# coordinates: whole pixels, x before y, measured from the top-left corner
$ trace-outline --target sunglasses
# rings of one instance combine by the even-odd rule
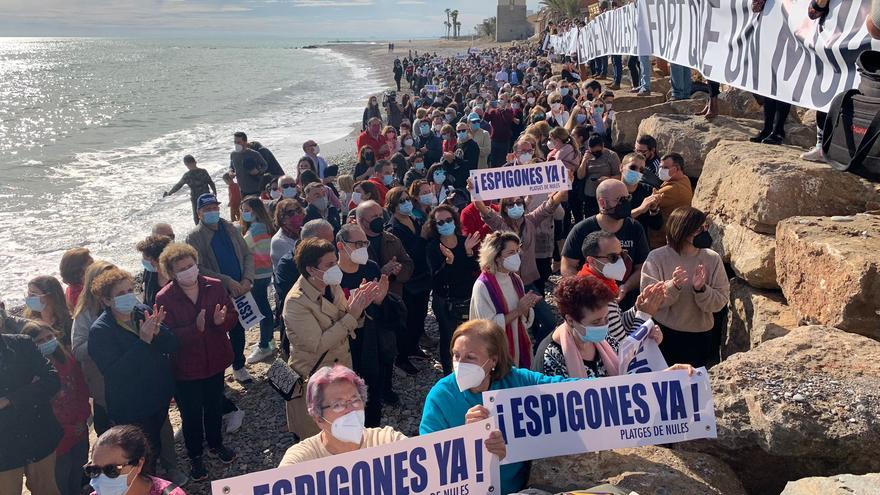
[[[280,186],[281,188],[286,189],[291,188],[295,188],[296,186],[296,184],[287,183]]]
[[[138,463],[129,462],[129,463],[118,465],[113,465],[99,466],[91,464],[85,464],[83,467],[84,473],[90,478],[94,479],[103,474],[110,478],[117,478],[121,473],[121,469],[127,466],[133,466]]]
[[[435,222],[437,226],[441,226],[446,224],[449,223],[454,223],[454,221],[452,217],[445,219],[435,219]]]
[[[609,253],[608,255],[604,256],[596,256],[596,258],[603,259],[607,259],[612,264],[616,263],[619,259],[623,259],[624,257],[625,252],[620,252],[622,253]]]

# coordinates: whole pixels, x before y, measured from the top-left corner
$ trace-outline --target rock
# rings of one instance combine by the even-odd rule
[[[810,163],[799,158],[800,151],[787,147],[773,147],[756,143],[721,141],[706,157],[704,169],[695,192],[693,205],[706,213],[717,223],[742,225],[755,232],[773,235],[779,221],[797,215],[849,215],[865,211],[867,202],[877,201],[880,197],[869,183],[852,174],[836,172],[825,164]]]
[[[876,473],[861,475],[843,474],[827,477],[811,477],[789,482],[780,495],[880,495],[880,474]]]
[[[763,114],[762,106],[757,101],[751,93],[731,86],[726,86],[720,93],[718,97],[720,114],[738,118],[754,118]]]
[[[785,220],[777,226],[776,243],[776,265],[779,282],[790,305],[799,315],[807,320],[880,339],[880,215],[859,214],[854,216],[852,222],[836,222],[829,218],[813,217],[796,217]]]
[[[793,107],[791,113],[796,116],[799,122],[808,127],[815,129],[817,123],[816,114],[816,110],[803,107]]]
[[[730,299],[727,332],[722,343],[722,355],[726,358],[738,352],[748,351],[765,342],[788,334],[799,322],[793,309],[787,306],[781,293],[756,289],[752,287],[740,278],[732,278],[730,289]]]
[[[616,113],[633,110],[662,103],[666,100],[662,93],[654,92],[649,96],[640,96],[627,90],[614,91],[615,96],[612,108]]]
[[[710,233],[713,238],[713,249],[721,255],[725,262],[729,263],[737,276],[745,280],[753,287],[769,289],[778,289],[775,264],[775,236],[757,233],[741,225],[731,223],[724,225],[712,218],[710,226]]]
[[[691,452],[677,451],[655,446],[638,447],[536,460],[532,462],[529,484],[537,486],[552,486],[564,490],[582,489],[605,483],[613,484],[627,491],[633,491],[643,494],[667,493],[672,494],[704,494],[737,495],[746,493],[740,482],[728,466],[708,455]]]
[[[704,107],[706,99],[691,99],[661,103],[625,111],[617,111],[612,126],[612,138],[615,150],[624,153],[633,151],[641,122],[652,115],[657,114],[684,114],[691,115]],[[660,148],[661,152],[666,151]],[[615,100],[615,110],[617,105]]]
[[[718,439],[696,441],[679,444],[680,448],[708,453],[728,463],[739,476],[750,494],[779,494],[786,482],[809,476],[827,476],[843,472],[863,473],[880,471],[880,458],[869,445],[877,445],[880,440],[880,422],[875,421],[880,409],[880,343],[865,337],[821,325],[795,328],[788,335],[768,341],[749,351],[736,354],[712,368],[710,372],[718,431]],[[844,405],[865,405],[861,412],[844,409]],[[796,393],[808,398],[805,403],[795,401]]]

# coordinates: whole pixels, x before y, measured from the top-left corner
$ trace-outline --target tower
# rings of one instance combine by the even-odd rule
[[[526,0],[498,0],[496,23],[496,41],[503,42],[525,39],[533,35],[533,28],[527,19],[527,11]]]

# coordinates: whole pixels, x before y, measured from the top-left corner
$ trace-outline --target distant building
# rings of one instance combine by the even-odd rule
[[[503,42],[526,39],[530,37],[534,34],[534,26],[527,20],[527,11],[526,0],[498,0],[496,32],[496,41]]]

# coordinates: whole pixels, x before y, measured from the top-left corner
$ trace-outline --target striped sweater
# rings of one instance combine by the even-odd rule
[[[251,251],[253,257],[255,269],[255,279],[262,279],[271,277],[273,273],[273,267],[270,253],[271,251],[271,236],[265,224],[258,222],[252,222],[247,233],[244,237],[247,245]]]

